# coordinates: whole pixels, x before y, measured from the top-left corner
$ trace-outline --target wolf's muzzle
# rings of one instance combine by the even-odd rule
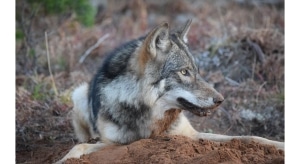
[[[212,110],[219,106],[224,100],[223,96],[221,95],[215,98],[213,98],[214,105],[212,107],[204,108],[196,105],[192,103],[181,97],[177,98],[177,100],[185,110],[187,110],[194,114],[198,116],[209,116],[211,114],[211,110]]]
[[[217,107],[218,106],[224,101],[224,98],[221,94],[220,96],[213,98],[213,101]]]

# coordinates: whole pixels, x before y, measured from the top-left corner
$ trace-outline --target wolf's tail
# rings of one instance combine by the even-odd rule
[[[73,92],[72,96],[72,100],[74,105],[73,109],[72,122],[73,127],[76,134],[76,136],[79,140],[81,142],[87,141],[91,136],[90,131],[90,126],[89,116],[88,93],[88,85],[89,84],[85,83],[77,87]]]

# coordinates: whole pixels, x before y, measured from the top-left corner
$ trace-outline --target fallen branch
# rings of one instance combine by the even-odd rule
[[[58,93],[55,83],[55,79],[54,81],[53,75],[51,69],[50,59],[49,54],[48,45],[47,32],[45,32],[45,36],[46,48],[47,55],[48,67],[50,75],[52,82],[52,86],[54,90],[56,97],[58,94]]]
[[[98,40],[95,44],[85,51],[83,55],[81,57],[79,61],[80,64],[83,63],[83,62],[88,55],[96,48],[106,39],[110,36],[109,34],[105,34],[105,35],[98,39]]]

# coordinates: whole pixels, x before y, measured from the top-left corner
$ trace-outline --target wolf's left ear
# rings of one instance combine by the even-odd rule
[[[187,35],[189,31],[192,20],[193,19],[188,19],[185,25],[179,32],[180,38],[186,43],[188,43],[188,40]]]

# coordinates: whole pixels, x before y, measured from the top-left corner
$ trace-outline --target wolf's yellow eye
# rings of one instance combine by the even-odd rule
[[[180,71],[182,75],[187,75],[188,73],[186,69],[184,69]]]

